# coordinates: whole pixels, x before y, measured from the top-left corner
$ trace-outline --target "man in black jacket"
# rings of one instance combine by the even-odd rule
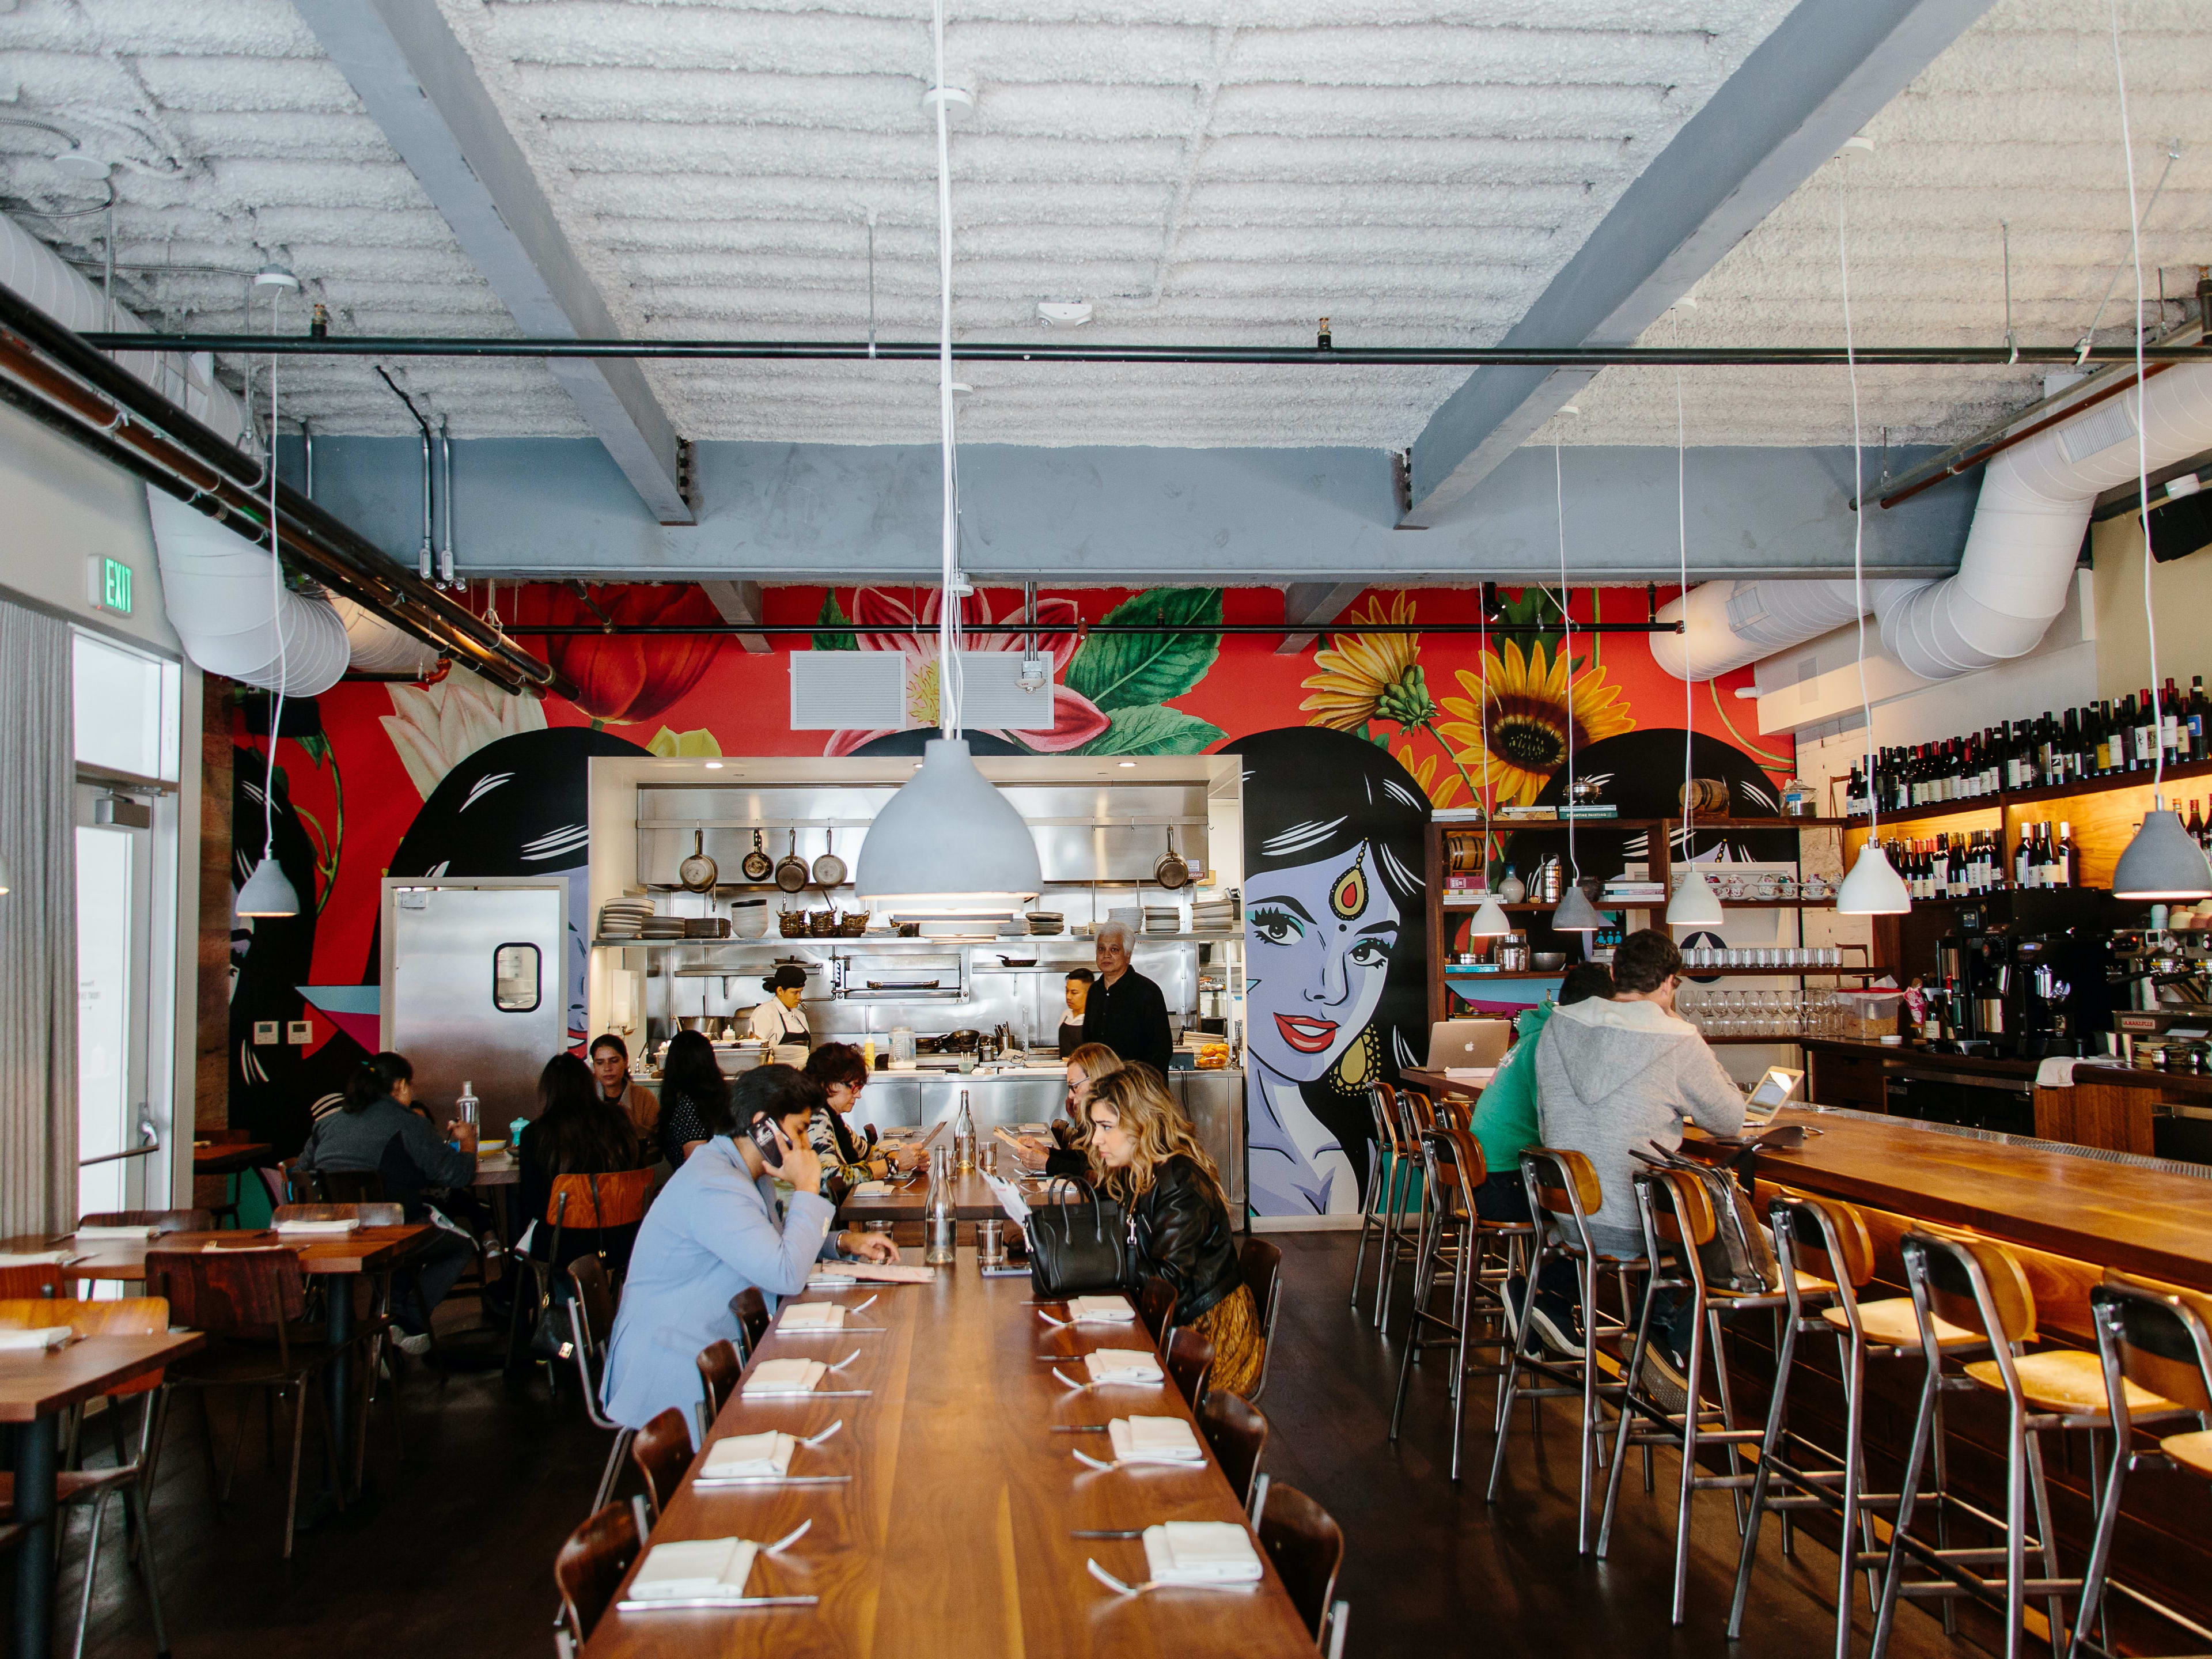
[[[1083,1042],[1104,1044],[1125,1063],[1141,1062],[1151,1066],[1164,1079],[1169,1072],[1172,1041],[1163,994],[1156,983],[1131,968],[1132,934],[1125,924],[1109,921],[1100,926],[1096,935],[1096,959],[1099,979],[1090,988],[1082,1026]]]

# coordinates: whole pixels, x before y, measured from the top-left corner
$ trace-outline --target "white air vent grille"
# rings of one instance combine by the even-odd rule
[[[2076,465],[2135,436],[2136,428],[2124,397],[2115,398],[2060,428],[2061,444],[2069,461]]]
[[[906,722],[906,659],[902,652],[799,651],[790,653],[790,726],[792,730],[902,730]]]
[[[963,725],[972,728],[1006,731],[1034,732],[1050,731],[1054,719],[1052,686],[1049,680],[1050,659],[1044,659],[1048,678],[1033,692],[1024,690],[1018,683],[1022,659],[1018,652],[961,652],[963,685],[961,702]]]

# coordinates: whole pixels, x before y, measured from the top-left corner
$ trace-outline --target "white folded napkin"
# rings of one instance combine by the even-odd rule
[[[759,1545],[737,1537],[653,1545],[631,1583],[629,1594],[635,1600],[672,1600],[743,1595]]]
[[[73,1237],[78,1241],[115,1240],[149,1242],[157,1235],[157,1229],[149,1225],[84,1225],[78,1228]]]
[[[1247,1530],[1237,1523],[1198,1522],[1156,1524],[1145,1529],[1144,1539],[1149,1578],[1155,1583],[1191,1584],[1256,1582],[1262,1577],[1261,1564]]]
[[[1140,1384],[1159,1383],[1165,1379],[1156,1353],[1140,1350],[1100,1349],[1085,1356],[1085,1363],[1091,1382]]]
[[[361,1224],[357,1216],[335,1219],[289,1219],[278,1222],[275,1230],[280,1234],[296,1234],[308,1236],[338,1236],[357,1231]]]
[[[1202,1465],[1206,1456],[1188,1423],[1182,1418],[1135,1416],[1109,1420],[1109,1431],[1116,1462],[1154,1464]]]
[[[1069,1304],[1071,1315],[1076,1321],[1090,1322],[1130,1322],[1135,1319],[1135,1310],[1125,1297],[1118,1295],[1085,1295],[1073,1298]]]
[[[714,1443],[708,1449],[702,1472],[702,1478],[777,1477],[787,1475],[797,1441],[790,1433],[770,1432],[725,1437]]]
[[[46,1327],[0,1329],[0,1352],[42,1352],[62,1346],[72,1339],[74,1330],[66,1325]]]
[[[2055,1056],[2044,1058],[2039,1064],[2035,1082],[2038,1087],[2069,1087],[2074,1085],[2075,1060],[2070,1058]]]
[[[871,1179],[860,1182],[854,1188],[851,1196],[855,1197],[872,1198],[887,1196],[892,1190],[889,1182],[883,1180]]]
[[[71,1260],[71,1252],[57,1249],[46,1251],[22,1253],[0,1253],[0,1268],[27,1267],[46,1265],[61,1265]]]
[[[775,1359],[759,1361],[743,1385],[742,1395],[748,1398],[811,1394],[829,1369],[823,1362],[811,1359]]]
[[[841,1304],[832,1303],[787,1304],[781,1311],[777,1328],[787,1333],[839,1331],[844,1328],[846,1309]]]

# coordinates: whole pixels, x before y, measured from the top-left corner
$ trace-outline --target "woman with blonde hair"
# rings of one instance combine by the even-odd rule
[[[1142,1065],[1124,1067],[1097,1080],[1090,1090],[1091,1153],[1100,1191],[1119,1200],[1128,1212],[1139,1273],[1164,1278],[1176,1293],[1171,1320],[1210,1339],[1215,1349],[1212,1386],[1248,1395],[1260,1376],[1265,1343],[1251,1291],[1242,1279],[1232,1221],[1216,1168],[1158,1075]]]
[[[1079,1045],[1064,1059],[1071,1122],[1054,1125],[1057,1146],[1036,1134],[1020,1137],[1018,1142],[1024,1167],[1048,1176],[1089,1179],[1092,1166],[1086,1149],[1089,1139],[1088,1100],[1097,1082],[1123,1069],[1124,1063],[1113,1050],[1102,1043]]]

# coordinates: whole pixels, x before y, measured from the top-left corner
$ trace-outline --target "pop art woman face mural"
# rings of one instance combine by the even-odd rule
[[[1377,745],[1332,732],[1308,729],[1263,733],[1230,747],[1246,758],[1246,1024],[1252,1206],[1257,1214],[1353,1213],[1360,1207],[1371,1083],[1413,1060],[1404,1024],[1421,1013],[1421,880],[1417,872],[1426,803],[1401,766]]]

